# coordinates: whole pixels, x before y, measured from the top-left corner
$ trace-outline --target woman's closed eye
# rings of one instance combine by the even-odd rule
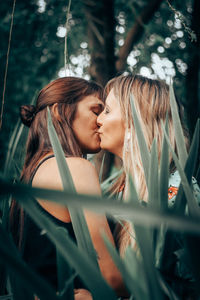
[[[93,113],[98,116],[103,110],[104,109],[99,106],[96,107],[93,107],[92,110]]]
[[[92,112],[97,116],[101,113],[99,109],[93,109]]]

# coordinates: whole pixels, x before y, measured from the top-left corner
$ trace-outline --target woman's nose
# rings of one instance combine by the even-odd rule
[[[99,127],[102,126],[102,113],[100,113],[97,118],[97,124]]]

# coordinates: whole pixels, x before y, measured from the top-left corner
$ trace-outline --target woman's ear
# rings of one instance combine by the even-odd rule
[[[51,109],[54,116],[58,121],[61,121],[60,116],[58,110],[58,103],[55,103],[52,105],[52,109]]]

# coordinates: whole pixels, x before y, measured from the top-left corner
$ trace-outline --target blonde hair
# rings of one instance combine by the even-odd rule
[[[132,93],[135,108],[138,116],[148,149],[150,150],[154,139],[157,141],[157,145],[158,161],[160,161],[163,136],[164,135],[161,124],[165,123],[166,115],[168,114],[169,137],[172,146],[176,153],[175,135],[172,118],[169,95],[169,86],[164,82],[147,78],[140,75],[122,75],[109,81],[106,87],[107,94],[112,89],[120,105],[123,119],[124,119],[126,128],[123,151],[123,164],[125,176],[123,175],[125,179],[124,199],[128,199],[129,188],[128,175],[131,173],[139,198],[144,201],[148,201],[148,194],[139,146],[133,120],[130,100],[130,96]],[[132,228],[126,224],[126,228],[121,231],[120,251],[123,253],[126,247],[130,242],[130,235],[127,231],[132,231]],[[174,165],[172,158],[170,155],[170,171],[172,172]],[[126,135],[129,131],[129,144],[127,145]],[[177,102],[180,114],[181,116],[181,106]],[[119,190],[119,186],[115,185],[115,190]],[[186,142],[188,143],[186,132],[185,134]],[[118,182],[123,181],[120,178]]]

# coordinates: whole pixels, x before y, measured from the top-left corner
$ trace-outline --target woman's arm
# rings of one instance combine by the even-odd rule
[[[120,295],[126,294],[121,275],[108,252],[103,240],[101,236],[101,232],[104,231],[113,245],[115,244],[108,224],[105,216],[99,215],[89,211],[84,211],[85,216],[88,227],[93,243],[95,249],[97,253],[99,266],[103,276],[115,291]],[[101,195],[101,191],[97,173],[95,167],[88,161],[84,159],[75,157],[66,158],[74,183],[77,193]],[[55,189],[63,189],[61,180],[55,158],[53,158],[46,161],[38,170],[33,181],[33,186]],[[50,213],[55,217],[64,222],[70,222],[70,216],[67,208],[53,202],[39,200],[40,204]]]

